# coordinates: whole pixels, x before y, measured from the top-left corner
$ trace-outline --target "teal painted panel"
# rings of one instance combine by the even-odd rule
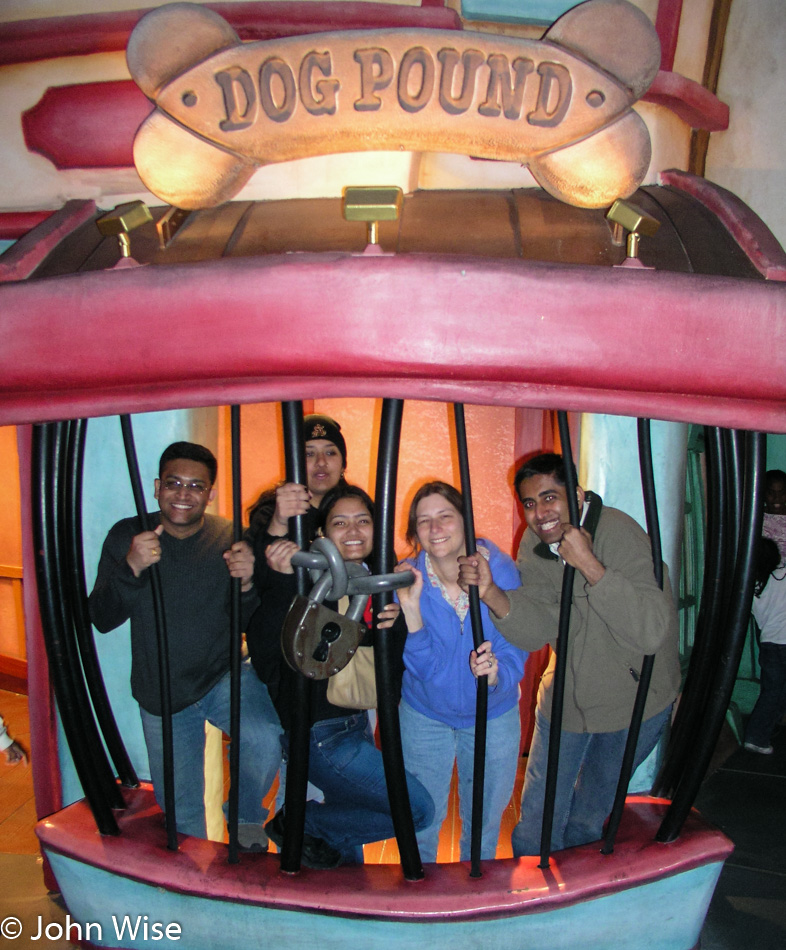
[[[646,520],[641,482],[638,448],[637,422],[636,418],[598,414],[584,414],[582,418],[579,480],[584,487],[595,491],[602,496],[604,504],[620,509],[632,517],[646,530]],[[677,589],[680,570],[687,457],[687,428],[684,424],[653,420],[650,428],[657,501],[664,560],[668,566],[673,590]]]
[[[48,851],[47,854],[73,921],[82,927],[81,937],[95,945],[118,948],[155,948],[178,946],[190,950],[246,950],[250,947],[285,947],[292,950],[337,950],[421,950],[424,946],[449,947],[453,950],[530,950],[547,947],[551,950],[607,950],[614,946],[629,950],[689,950],[696,945],[722,864],[710,864],[648,884],[644,887],[610,894],[593,901],[522,916],[470,921],[443,919],[424,922],[360,919],[273,909],[251,904],[236,904],[174,893],[119,877]],[[163,928],[176,923],[182,929],[178,939],[153,937],[153,923]],[[134,926],[135,940],[128,939],[128,925]],[[142,934],[146,923],[148,936]]]
[[[769,433],[767,436],[767,455],[766,462],[767,470],[776,469],[786,470],[786,435]]]
[[[580,484],[601,494],[604,504],[620,509],[633,517],[646,531],[646,519],[641,481],[636,418],[599,414],[583,414],[581,423]],[[684,424],[652,420],[650,432],[663,556],[669,569],[672,588],[675,592],[679,586],[687,457],[687,428]],[[630,793],[647,792],[651,789],[664,755],[667,737],[665,736],[632,777],[629,787]]]
[[[491,21],[537,23],[549,25],[566,11],[577,5],[576,0],[462,0],[461,10],[462,17],[469,20],[486,20]]]

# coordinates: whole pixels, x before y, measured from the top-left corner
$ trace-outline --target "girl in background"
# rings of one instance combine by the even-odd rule
[[[772,737],[776,726],[786,712],[786,568],[780,567],[781,558],[778,546],[772,539],[764,537],[758,540],[756,574],[752,612],[761,630],[760,651],[759,657],[761,670],[760,694],[749,719],[745,734],[744,748],[751,752],[766,755],[773,754]]]

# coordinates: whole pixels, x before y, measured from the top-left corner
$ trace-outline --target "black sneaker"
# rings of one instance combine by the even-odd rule
[[[301,855],[301,863],[306,867],[313,869],[333,869],[339,866],[342,861],[341,853],[334,849],[323,840],[304,833]],[[284,820],[284,813],[281,809],[267,824],[265,828],[267,835],[277,846],[280,852],[282,847],[285,829]]]

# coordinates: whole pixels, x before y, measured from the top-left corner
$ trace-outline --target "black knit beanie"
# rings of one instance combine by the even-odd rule
[[[303,418],[303,427],[304,443],[313,440],[324,439],[334,443],[341,453],[344,467],[347,463],[347,454],[345,441],[339,424],[330,416],[321,414],[309,414]]]

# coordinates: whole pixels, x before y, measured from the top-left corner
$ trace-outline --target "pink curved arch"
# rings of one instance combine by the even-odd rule
[[[786,285],[748,279],[467,258],[292,254],[261,259],[229,259],[167,267],[145,266],[4,285],[0,290],[3,317],[0,356],[0,424],[89,415],[288,398],[375,395],[607,412],[779,432],[786,431]]]

